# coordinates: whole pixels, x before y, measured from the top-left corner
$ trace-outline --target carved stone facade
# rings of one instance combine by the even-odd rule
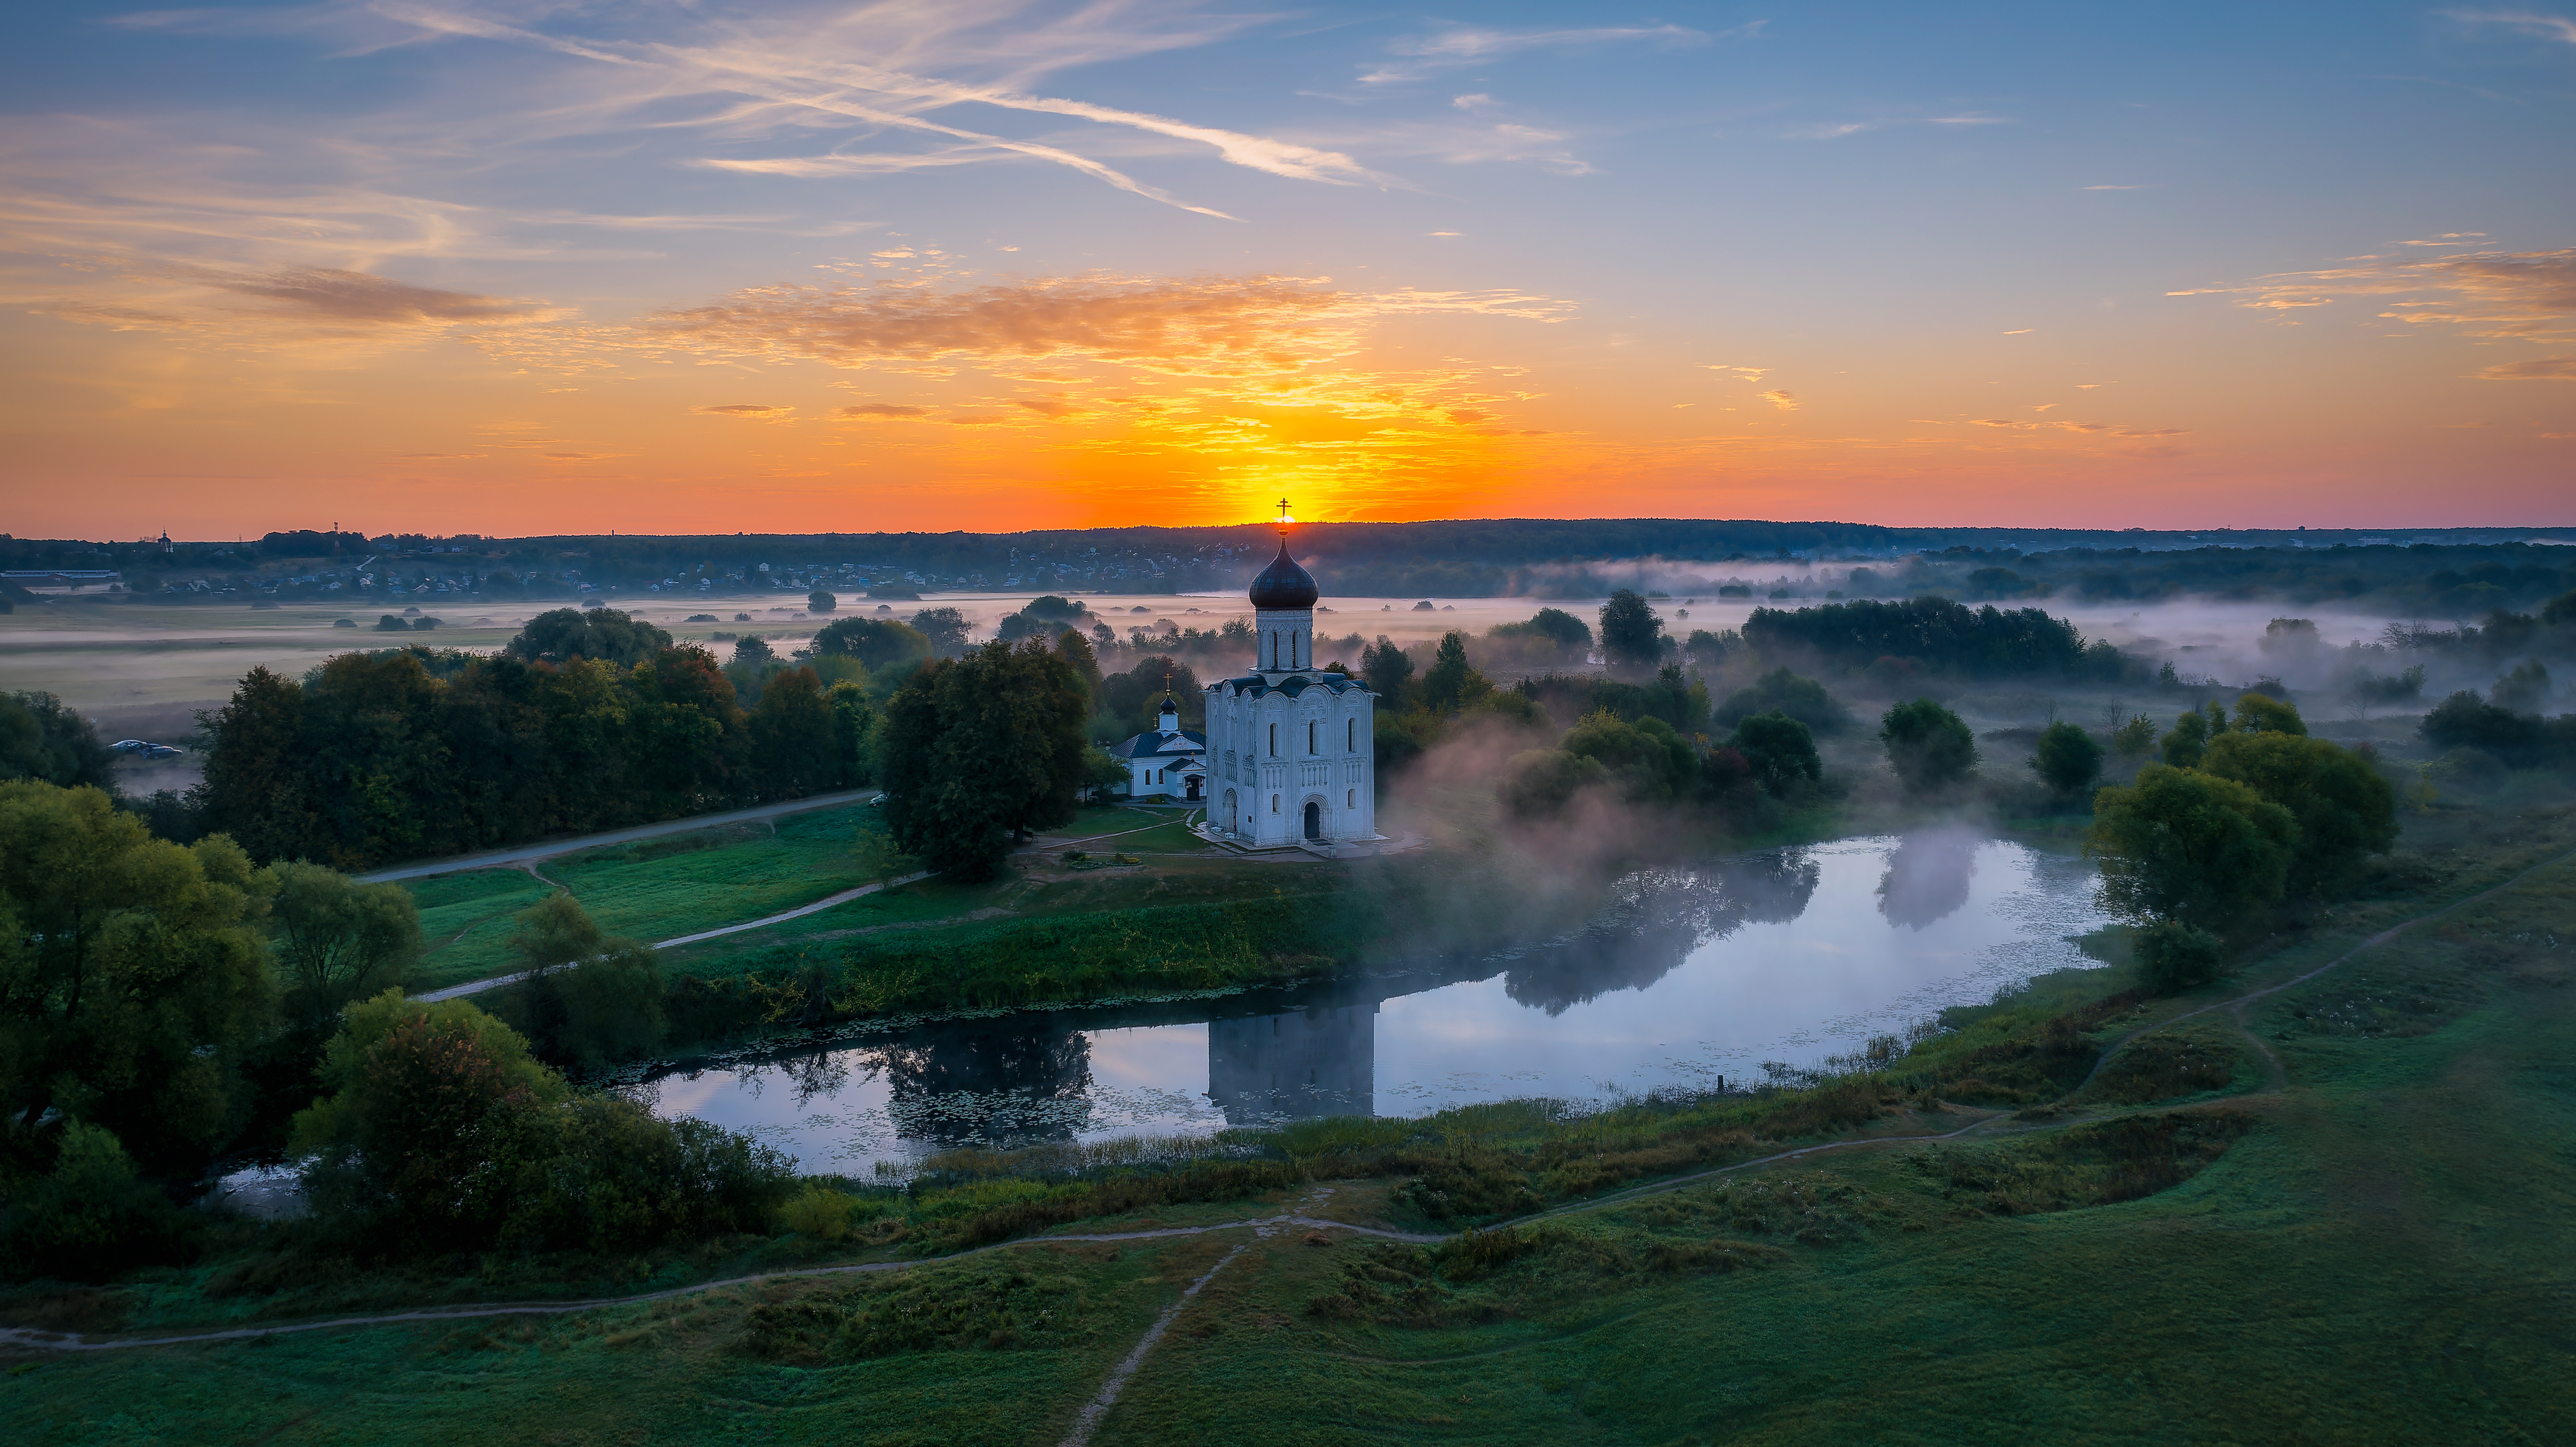
[[[1313,657],[1314,607],[1319,595],[1311,576],[1289,557],[1284,537],[1279,555],[1250,589],[1257,616],[1255,672],[1206,685],[1209,830],[1252,848],[1377,840],[1373,769],[1373,692],[1360,680],[1316,668]]]

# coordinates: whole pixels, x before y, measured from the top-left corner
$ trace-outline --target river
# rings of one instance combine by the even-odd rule
[[[1142,1134],[1185,1134],[1322,1114],[1418,1115],[1458,1103],[1532,1095],[1581,1100],[1765,1082],[1851,1062],[1876,1037],[1901,1036],[1949,1005],[1984,1002],[2040,973],[2092,965],[2073,940],[2102,924],[2089,863],[2017,843],[1946,829],[1760,852],[1632,874],[1612,887],[1610,904],[1580,929],[1414,974],[1329,981],[1293,990],[1164,1004],[1030,1012],[929,1024],[838,1044],[667,1072],[624,1089],[663,1115],[689,1115],[752,1132],[816,1172],[903,1174],[925,1155],[963,1145],[1002,1147]]]

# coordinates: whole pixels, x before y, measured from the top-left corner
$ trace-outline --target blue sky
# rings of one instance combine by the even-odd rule
[[[1286,488],[1324,515],[1655,514],[2185,526],[2563,521],[2576,467],[2576,23],[2560,11],[2400,6],[1475,8],[1474,12],[1181,6],[382,4],[57,9],[12,15],[0,184],[9,434],[28,477],[113,487],[46,489],[35,531],[99,533],[137,497],[203,530],[230,532],[327,504],[384,509],[383,525],[538,531],[615,506],[635,526],[1010,526],[1126,520],[1140,490],[1200,521],[1237,521]]]

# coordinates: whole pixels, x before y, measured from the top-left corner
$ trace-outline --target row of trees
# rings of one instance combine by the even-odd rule
[[[2041,674],[2117,680],[2129,667],[2115,647],[2102,639],[2088,645],[2072,624],[2035,607],[2004,611],[1990,604],[1976,609],[1942,598],[1919,598],[1896,602],[1861,600],[1794,610],[1756,608],[1741,629],[1745,643],[1769,659],[1807,658],[1841,667],[1865,667],[1884,659],[1899,660],[1915,668],[1966,674]]]
[[[2544,767],[2576,761],[2576,713],[2544,718],[2537,705],[2547,696],[2549,680],[2545,670],[2534,662],[2501,679],[2486,699],[2466,690],[2453,693],[2429,711],[2418,727],[2421,737],[2438,749],[2477,749],[2509,767]]]
[[[256,860],[304,859],[355,870],[398,858],[451,854],[563,833],[589,832],[864,783],[876,704],[861,668],[828,687],[812,667],[793,667],[766,679],[755,708],[741,707],[734,683],[705,649],[673,645],[662,632],[603,609],[540,614],[498,657],[459,656],[452,677],[439,678],[416,651],[340,654],[300,681],[253,669],[224,707],[205,717],[206,777],[191,797],[197,829],[229,834]]]

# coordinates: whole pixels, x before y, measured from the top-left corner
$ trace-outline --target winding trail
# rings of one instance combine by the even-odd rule
[[[1060,1447],[1087,1447],[1101,1417],[1113,1406],[1127,1381],[1133,1377],[1150,1351],[1185,1306],[1251,1243],[1237,1244],[1188,1287],[1156,1319],[1129,1354],[1111,1372],[1097,1393],[1082,1409]]]
[[[688,817],[640,826],[384,869],[355,877],[362,883],[376,883],[501,867],[509,867],[562,854],[746,822],[768,822],[797,813],[862,804],[878,796],[879,790],[871,788],[814,796],[726,812]]]
[[[821,912],[888,888],[929,878],[931,871],[923,871],[843,891],[791,910],[757,919],[654,943],[650,948],[667,949],[765,927]],[[463,997],[519,982],[540,971],[519,971],[420,994],[410,998],[426,1003]]]
[[[2530,865],[2499,884],[2426,913],[2406,919],[2364,939],[2336,958],[2286,980],[2136,1027],[2105,1045],[2088,1075],[2069,1095],[2081,1093],[2120,1050],[2139,1037],[2215,1011],[2227,1010],[2234,1028],[2254,1045],[2265,1060],[2271,1081],[2266,1093],[2280,1090],[2286,1082],[2285,1069],[2276,1054],[2245,1023],[2245,1009],[2255,1002],[2301,985],[2341,966],[2368,951],[2388,943],[2415,926],[2435,920],[2515,888],[2535,874],[2576,860],[2576,851]]]
[[[0,1328],[0,1347],[26,1347],[66,1351],[100,1351],[242,1340],[358,1326],[564,1314],[646,1303],[781,1280],[881,1273],[947,1263],[994,1252],[1064,1244],[1116,1243],[1202,1235],[1219,1231],[1289,1226],[1347,1231],[1362,1236],[1418,1244],[1434,1244],[1448,1237],[1396,1231],[1285,1213],[1267,1217],[1195,1227],[1175,1227],[1111,1233],[1068,1234],[1028,1237],[935,1257],[764,1272],[630,1295],[545,1303],[494,1303],[335,1318],[161,1336],[91,1340],[81,1334],[48,1332],[29,1328]]]
[[[759,809],[707,816],[492,854],[472,856],[435,865],[385,871],[361,877],[363,882],[376,882],[493,867],[518,868],[559,889],[564,886],[539,872],[538,861],[558,854],[731,823],[778,817],[873,797],[873,790],[825,796]],[[933,872],[925,870],[832,894],[792,910],[653,943],[652,949],[669,949],[774,925],[822,912],[888,888],[929,879]],[[540,971],[517,971],[411,996],[424,1003],[460,998],[521,982]],[[1159,820],[1139,828],[1080,839],[1039,839],[1015,852],[1040,852],[1150,831],[1172,821]]]
[[[1171,1239],[1247,1229],[1262,1237],[1288,1226],[1421,1245],[1439,1244],[1466,1233],[1409,1233],[1289,1212],[1201,1226],[1028,1237],[934,1257],[764,1272],[630,1295],[544,1303],[492,1303],[323,1319],[161,1336],[100,1339],[28,1328],[0,1328],[0,1347],[61,1351],[103,1351],[222,1342],[352,1327],[563,1314],[636,1305],[774,1281],[889,1272],[955,1261],[994,1252],[1052,1246]],[[2515,888],[2533,875],[2576,860],[2573,852],[2528,867],[2496,886],[2391,926],[2329,961],[2297,976],[2134,1029],[2106,1046],[2094,1070],[2070,1095],[2080,1092],[2116,1052],[2141,1035],[2214,1011],[2227,1010],[2272,1066],[2272,1077],[2257,1095],[2277,1094],[2285,1085],[2278,1057],[2243,1025],[2243,1008],[2325,974],[2410,929]],[[1485,1229],[1499,1229],[1609,1208],[1763,1166],[1833,1153],[1956,1140],[2010,1117],[1993,1111],[1948,1132],[1881,1136],[1819,1143],[1647,1183],[1502,1222]],[[1232,1250],[1170,1305],[1084,1409],[1065,1447],[1082,1447],[1149,1351],[1187,1302],[1251,1242]],[[2025,1124],[2016,1134],[2060,1129],[2126,1115],[2170,1111],[2172,1106],[2152,1105]]]

